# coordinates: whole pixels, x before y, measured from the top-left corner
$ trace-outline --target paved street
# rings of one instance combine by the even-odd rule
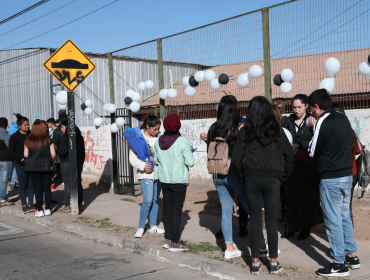
[[[25,279],[52,280],[65,279],[130,279],[137,280],[142,279],[146,280],[153,279],[209,279],[187,271],[164,264],[152,261],[140,256],[127,253],[110,248],[104,245],[86,241],[71,235],[62,233],[46,228],[6,217],[2,215],[0,219],[0,246],[1,250],[0,275],[0,280]]]

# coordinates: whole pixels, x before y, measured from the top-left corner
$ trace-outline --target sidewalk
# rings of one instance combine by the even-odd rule
[[[78,216],[54,212],[51,218],[68,223],[73,223],[96,228],[132,238],[136,231],[139,218],[140,204],[143,196],[135,197],[122,196],[94,191],[84,191],[85,210]],[[203,242],[209,242],[210,244],[198,247],[199,255],[206,258],[216,260],[239,273],[245,273],[245,280],[250,277],[248,265],[250,261],[249,254],[249,237],[241,239],[238,235],[239,226],[237,219],[233,219],[234,233],[234,241],[241,250],[245,252],[246,257],[227,261],[223,261],[223,252],[217,248],[221,247],[224,251],[225,245],[223,239],[216,239],[214,235],[220,228],[221,217],[217,215],[208,215],[209,211],[204,211],[205,206],[195,210],[200,201],[193,201],[191,197],[186,199],[182,220],[182,239],[194,244],[199,244]],[[279,238],[279,248],[282,252],[279,256],[279,262],[285,267],[281,276],[287,279],[323,279],[314,274],[317,269],[328,264],[331,260],[329,256],[329,246],[323,225],[319,225],[315,231],[324,233],[314,233],[306,240],[300,241],[295,238],[285,239]],[[370,199],[358,200],[355,197],[354,202],[356,224],[366,224],[368,228],[363,232],[356,232],[356,240],[359,250],[358,255],[361,261],[362,268],[357,270],[351,270],[351,276],[345,279],[361,279],[370,278],[370,257],[367,253],[370,249],[370,242],[367,236],[370,229],[368,219],[364,220],[361,216],[368,217],[370,213]],[[135,242],[150,242],[154,248],[159,248],[163,241],[163,236],[146,232],[141,240],[135,240]],[[0,213],[11,213],[5,208],[12,208],[13,213],[21,212],[20,205],[17,201],[13,206],[0,208]],[[63,201],[63,192],[58,190],[53,193],[53,200]],[[187,257],[192,254],[169,253],[165,255],[170,258]],[[269,275],[265,266],[263,270],[258,277],[269,279],[273,276]],[[215,213],[220,213],[218,204],[209,206],[215,209]],[[49,217],[36,220],[42,224]],[[232,278],[225,278],[215,277],[221,279],[240,279],[229,276]],[[161,221],[161,206],[158,220]],[[204,248],[212,251],[201,252]],[[283,224],[278,231],[283,232]],[[158,224],[163,228],[163,223]],[[60,203],[57,208],[61,207]]]

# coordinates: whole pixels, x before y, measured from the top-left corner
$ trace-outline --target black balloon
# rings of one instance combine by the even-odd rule
[[[124,101],[126,105],[127,103],[128,105],[132,103],[132,101],[131,97],[125,97]]]
[[[194,76],[191,76],[189,79],[189,84],[194,87],[195,87],[200,83],[198,82],[194,79]]]
[[[279,86],[284,82],[281,77],[281,74],[277,74],[276,76],[275,74],[273,81],[276,86]]]
[[[370,55],[369,53],[368,59],[369,65],[370,63]]]
[[[220,84],[227,84],[229,81],[229,76],[227,74],[223,73],[219,75],[218,80]]]
[[[82,102],[81,107],[81,109],[84,111],[87,107],[84,102],[83,104]]]

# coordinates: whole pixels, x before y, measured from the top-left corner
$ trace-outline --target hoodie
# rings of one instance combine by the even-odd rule
[[[179,132],[175,132],[175,133],[167,131],[166,132],[165,130],[164,135],[161,136],[158,141],[159,141],[159,147],[163,150],[168,150],[175,142],[181,135]]]
[[[245,176],[270,177],[275,177],[279,179],[283,182],[287,179],[292,169],[292,165],[294,158],[294,152],[282,128],[280,129],[279,140],[267,139],[255,139],[248,143],[246,139],[246,129],[241,129],[239,132],[238,137],[233,150],[232,159],[232,167],[236,174],[240,182],[244,182]]]

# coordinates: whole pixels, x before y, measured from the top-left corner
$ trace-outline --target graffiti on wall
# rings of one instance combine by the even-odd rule
[[[189,140],[190,144],[200,152],[202,151],[205,152],[207,147],[205,142],[201,140],[200,139],[200,133],[207,133],[209,129],[209,127],[217,120],[215,119],[199,119],[195,120],[186,120],[181,122],[181,126],[180,133]]]

